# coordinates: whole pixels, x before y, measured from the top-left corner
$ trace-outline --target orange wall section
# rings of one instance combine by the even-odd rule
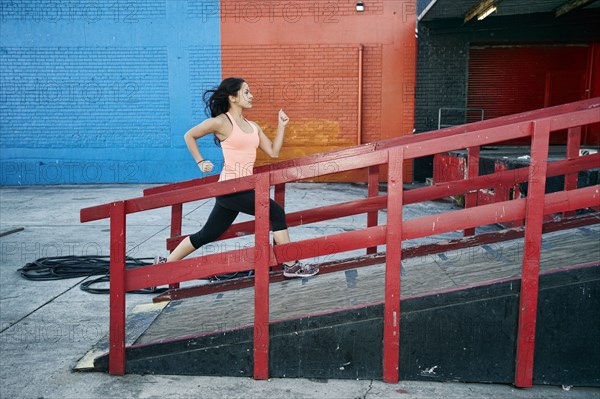
[[[258,122],[268,136],[274,137],[278,109],[283,108],[291,117],[280,159],[286,159],[348,147],[378,140],[412,134],[414,122],[414,94],[416,59],[416,8],[415,1],[384,0],[364,1],[365,11],[360,13],[355,10],[356,1],[328,1],[324,0],[298,1],[245,1],[221,0],[221,49],[223,77],[235,76],[244,78],[248,83],[255,98],[253,109],[247,112],[247,117]],[[366,181],[366,172],[334,175],[329,181]],[[362,130],[359,139],[359,54],[362,45],[362,96],[361,117]],[[412,163],[406,163],[404,181],[410,181],[412,177]],[[260,151],[257,160],[257,165],[273,162]]]

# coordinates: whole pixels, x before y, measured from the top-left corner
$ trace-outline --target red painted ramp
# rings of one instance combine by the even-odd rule
[[[219,182],[210,177],[145,190],[145,196],[81,209],[81,222],[110,218],[110,374],[123,375],[127,369],[126,339],[136,345],[225,330],[239,331],[252,324],[253,377],[260,380],[279,373],[269,362],[275,354],[270,335],[275,320],[285,320],[385,301],[383,319],[383,381],[390,383],[398,382],[401,359],[401,318],[400,299],[416,295],[427,296],[443,290],[456,290],[509,278],[520,278],[516,347],[514,381],[516,387],[530,387],[533,382],[537,345],[540,271],[598,262],[598,233],[589,229],[561,236],[557,241],[550,241],[551,234],[542,236],[545,220],[571,216],[578,212],[599,211],[600,184],[580,188],[577,176],[582,170],[597,169],[600,153],[580,155],[582,130],[600,120],[600,97],[587,100],[401,138],[387,140],[256,168],[251,177]],[[169,264],[130,268],[125,265],[127,217],[132,214],[171,206],[171,230],[168,249],[182,239],[182,204],[251,189],[256,199],[255,221],[235,224],[221,238],[228,238],[245,231],[255,232],[254,247],[180,260]],[[268,208],[271,187],[275,187],[275,200],[284,203],[287,183],[358,170],[366,172],[368,182],[367,198],[288,214],[289,227],[360,214],[367,214],[367,227],[351,231],[273,246],[270,242]],[[126,330],[126,293],[141,288],[191,281],[246,270],[254,270],[254,289],[223,292],[203,303],[188,301],[170,304],[139,337]],[[523,240],[506,251],[499,243],[480,245],[477,253],[424,253],[422,260],[406,259],[402,245],[412,240],[458,231],[472,236],[478,226],[524,222]],[[315,279],[271,283],[269,269],[284,262],[364,249],[371,254],[384,244],[386,249],[384,266],[319,276]],[[406,191],[402,179],[404,170],[416,159],[463,149],[467,151],[467,168],[462,179]],[[530,144],[528,166],[479,175],[481,149],[508,140],[524,140]],[[403,220],[403,206],[450,196],[464,196],[465,209]],[[527,181],[527,196],[484,204],[478,203],[478,192],[505,192]],[[563,160],[549,160],[549,141],[565,130],[568,137]],[[565,175],[563,191],[546,193],[547,178]],[[381,196],[377,187],[384,175],[387,180],[387,194]],[[379,225],[378,212],[386,209],[387,225]],[[206,323],[225,323],[219,328],[201,330]],[[495,318],[510,314],[498,308]],[[412,331],[414,335],[431,335],[424,331]],[[166,334],[163,338],[151,335],[157,331]],[[166,322],[166,314],[177,319]],[[191,306],[192,311],[184,312],[185,306]],[[435,364],[426,370],[436,371]]]
[[[495,382],[510,383],[514,378],[516,337],[520,289],[518,248],[522,248],[522,240],[518,239],[416,258],[403,263],[400,369],[400,379]],[[383,291],[381,287],[382,265],[371,265],[302,280],[292,280],[271,284],[271,320],[270,327],[269,376],[274,377],[381,379],[382,373]],[[253,371],[252,287],[186,299],[159,303],[134,311],[128,321],[131,346],[127,348],[126,372],[134,373],[251,376]],[[599,224],[545,234],[543,239],[542,262],[534,383],[600,386],[599,365],[592,360],[600,355],[600,328],[595,321],[600,320],[600,255],[597,243],[600,236]],[[100,343],[86,365],[80,364],[80,369],[107,370],[107,355],[103,354]],[[573,262],[587,265],[569,268]]]

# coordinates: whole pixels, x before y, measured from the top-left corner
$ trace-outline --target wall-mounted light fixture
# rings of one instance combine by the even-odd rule
[[[363,1],[358,1],[356,4],[356,11],[359,12],[363,12],[365,9]]]
[[[478,20],[482,20],[497,10],[497,8],[496,6],[492,6],[488,8],[480,13],[477,17]]]

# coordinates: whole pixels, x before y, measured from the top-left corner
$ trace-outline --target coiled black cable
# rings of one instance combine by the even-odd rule
[[[80,289],[89,293],[102,294],[106,294],[111,291],[107,288],[95,288],[94,285],[104,283],[109,283],[110,263],[110,258],[107,256],[62,256],[58,257],[51,257],[41,258],[31,263],[26,264],[24,267],[18,270],[23,278],[40,281],[64,279],[82,277],[101,276],[95,279],[83,281],[80,285]],[[253,275],[253,271],[221,275],[209,278],[209,282],[215,282]],[[143,262],[153,258],[135,258],[126,256],[126,268],[133,268],[153,264],[150,262]],[[132,293],[148,293],[152,294],[161,293],[168,289],[151,288],[134,291]],[[185,214],[186,217],[201,207],[210,202],[210,200],[206,200],[191,211]],[[16,230],[19,232],[22,228]]]
[[[95,288],[91,286],[96,284],[109,282],[110,268],[110,257],[106,256],[60,256],[58,257],[46,257],[27,264],[18,270],[21,276],[26,279],[36,281],[44,281],[75,278],[81,277],[102,276],[93,280],[85,281],[80,285],[80,289],[87,292],[98,294],[105,294],[109,293],[109,288]],[[132,268],[150,265],[152,262],[143,261],[150,258],[140,258],[126,257],[126,268]],[[134,291],[132,293],[154,294],[166,291],[166,289],[150,288]]]

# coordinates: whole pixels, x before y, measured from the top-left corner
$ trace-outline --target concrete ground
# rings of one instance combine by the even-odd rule
[[[84,278],[49,281],[29,281],[20,276],[18,269],[30,262],[43,257],[74,255],[109,255],[109,220],[80,224],[78,215],[81,208],[142,195],[143,186],[138,185],[92,186],[0,187],[0,232],[23,229],[0,237],[0,398],[254,398],[392,398],[405,399],[430,398],[600,398],[600,390],[581,387],[536,386],[531,389],[517,389],[509,385],[401,381],[397,384],[387,384],[379,381],[280,379],[260,381],[244,378],[228,378],[148,375],[128,375],[116,377],[103,373],[81,373],[71,371],[74,365],[108,330],[108,296],[88,293],[78,289]],[[127,234],[129,256],[150,257],[164,252],[164,240],[167,236],[170,217],[168,208],[129,216]],[[366,187],[344,184],[306,184],[290,184],[286,198],[288,212],[366,197]],[[292,238],[296,240],[351,230],[366,225],[366,218],[362,215],[290,229]],[[207,218],[213,199],[185,205],[183,231],[187,233],[197,230]],[[407,218],[452,208],[453,204],[436,202],[407,207],[405,213]],[[251,236],[214,244],[205,251],[228,250],[252,241]],[[151,295],[127,294],[127,309],[151,301]],[[363,251],[332,256],[320,261],[356,255]],[[449,234],[429,240],[452,238],[457,234]],[[385,224],[385,212],[380,212],[380,221]]]

